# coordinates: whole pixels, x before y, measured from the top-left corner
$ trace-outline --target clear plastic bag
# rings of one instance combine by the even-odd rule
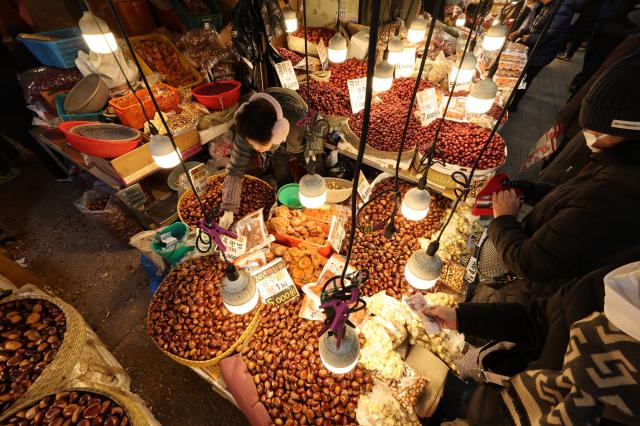
[[[394,396],[390,389],[382,383],[378,382],[374,386],[372,390],[369,394],[363,395],[358,399],[358,404],[356,410],[356,419],[359,424],[365,426],[395,426],[414,425],[419,426],[420,422],[414,411],[406,410]]]
[[[131,237],[143,229],[138,222],[129,215],[123,202],[119,200],[110,188],[97,187],[93,189],[86,191],[81,198],[75,201],[74,204],[83,215],[96,224],[102,227],[119,240],[128,244]]]
[[[271,242],[271,238],[263,218],[263,210],[262,208],[239,220],[236,226],[236,232],[239,236],[243,236],[247,238],[246,247],[246,254],[268,246]]]
[[[28,105],[38,100],[40,93],[44,91],[70,89],[79,81],[84,78],[77,68],[67,69],[60,69],[45,66],[31,69],[22,72],[17,75],[18,80],[23,90],[24,96]]]

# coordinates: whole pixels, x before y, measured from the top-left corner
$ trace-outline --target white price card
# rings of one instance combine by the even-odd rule
[[[208,185],[208,178],[206,169],[205,164],[200,164],[196,166],[189,169],[189,173],[194,185],[196,191],[199,196],[203,194],[207,191]]]
[[[239,236],[235,239],[225,235],[221,235],[221,240],[225,247],[225,251],[224,253],[227,259],[233,260],[243,255],[246,251],[246,247],[247,239],[243,236]],[[220,257],[223,258],[223,257],[221,252]]]
[[[522,80],[519,86],[518,85],[518,90],[526,90],[527,85],[526,78],[526,73]]]
[[[330,229],[328,235],[328,240],[331,245],[336,253],[340,253],[342,248],[342,243],[346,235],[345,229],[344,224],[345,226],[344,218],[340,216],[333,216],[331,223]]]
[[[367,202],[369,199],[372,191],[372,187],[371,186],[362,172],[360,172],[357,189],[358,193],[364,202]]]
[[[307,295],[305,295],[299,313],[298,312],[299,317],[312,321],[325,321],[325,316],[323,310],[319,308],[320,303]]]
[[[299,90],[299,83],[296,76],[293,66],[290,60],[287,60],[282,62],[275,64],[276,71],[279,79],[281,83],[282,87],[287,88],[294,90]]]
[[[320,60],[322,67],[323,70],[326,70],[328,66],[328,54],[327,49],[322,39],[321,38],[317,45],[318,56]]]
[[[367,77],[362,78],[349,80],[347,82],[349,93],[352,113],[355,114],[364,109]]]
[[[428,88],[419,92],[416,95],[418,111],[417,112],[422,126],[427,126],[438,117],[438,103],[435,88]]]
[[[262,267],[252,272],[251,272],[262,300],[266,303],[276,306],[295,299],[299,296],[298,290],[288,272],[284,263],[280,257]]]
[[[452,79],[449,83],[449,90],[452,91],[456,92],[465,91],[469,91],[471,87],[473,81],[469,81],[464,83],[456,82],[455,89],[453,84],[454,82]]]
[[[400,62],[396,65],[395,72],[395,78],[406,77],[411,77],[414,71],[415,67],[416,50],[415,46],[410,48],[404,48]]]

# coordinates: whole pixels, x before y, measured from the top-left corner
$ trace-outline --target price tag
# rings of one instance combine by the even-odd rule
[[[358,193],[364,202],[367,202],[369,199],[372,191],[372,187],[371,186],[362,172],[360,172],[357,189]]]
[[[281,258],[277,258],[263,267],[251,273],[256,283],[256,285],[261,297],[265,303],[277,306],[297,298],[299,294],[298,290],[288,272],[284,263]]]
[[[438,103],[435,88],[428,88],[417,93],[418,115],[422,126],[427,126],[438,117]]]
[[[275,64],[276,71],[282,86],[282,87],[287,88],[294,90],[299,90],[299,83],[296,76],[294,71],[293,66],[290,60],[287,60],[282,62]]]
[[[226,249],[224,253],[227,259],[233,260],[243,255],[246,251],[246,246],[247,240],[245,236],[240,236],[236,239],[230,237],[222,234],[221,239],[222,243],[225,245]],[[222,253],[219,257],[223,258]]]
[[[464,83],[456,82],[455,89],[454,88],[454,84],[453,86],[454,81],[452,78],[449,83],[449,90],[452,91],[456,92],[463,91],[469,91],[471,87],[473,81],[469,81]]]
[[[343,217],[333,216],[330,228],[328,235],[328,240],[331,245],[336,253],[340,253],[342,247],[342,243],[346,235],[344,225],[344,221]]]
[[[405,48],[402,53],[401,62],[396,65],[395,72],[395,78],[406,77],[411,77],[414,71],[415,67],[416,50],[415,46],[410,48]]]
[[[322,65],[322,70],[326,70],[328,66],[328,54],[327,49],[322,39],[321,38],[319,42],[317,45],[318,56]]]
[[[298,315],[302,318],[313,321],[325,321],[325,316],[323,310],[319,308],[320,303],[316,301],[309,296],[305,295]]]
[[[188,170],[192,180],[195,188],[198,195],[202,195],[207,191],[208,185],[208,178],[205,166],[205,164],[200,164]]]
[[[362,77],[364,78],[348,80],[347,82],[349,93],[352,113],[355,114],[364,109],[366,89],[366,77]]]
[[[526,73],[522,80],[519,86],[518,85],[518,90],[526,90],[527,85],[526,78]]]

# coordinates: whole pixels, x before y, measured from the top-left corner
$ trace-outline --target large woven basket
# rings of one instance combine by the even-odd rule
[[[372,147],[372,146],[367,143],[365,147],[365,154],[386,160],[391,160],[395,161],[397,158],[398,152],[388,151],[382,151]],[[350,127],[348,121],[342,124],[342,131],[344,135],[344,139],[357,150],[359,146],[360,137],[355,134]],[[416,148],[402,150],[401,162],[411,161],[414,157],[416,150]]]
[[[14,405],[4,414],[0,418],[0,422],[4,422],[16,413],[29,408],[48,395],[54,395],[58,392],[69,391],[83,391],[96,393],[108,397],[120,405],[125,412],[133,426],[150,426],[161,425],[144,406],[142,401],[139,397],[119,389],[97,384],[80,382],[76,384],[65,386],[52,387],[49,391],[38,394],[31,395],[30,398],[25,400],[18,405]]]
[[[6,297],[0,301],[0,305],[20,300],[43,300],[52,303],[61,309],[65,316],[66,328],[62,343],[56,355],[25,393],[12,404],[7,411],[11,411],[15,407],[38,396],[49,393],[67,381],[80,357],[86,342],[86,330],[83,318],[75,309],[60,299],[42,294],[21,295],[17,294]]]

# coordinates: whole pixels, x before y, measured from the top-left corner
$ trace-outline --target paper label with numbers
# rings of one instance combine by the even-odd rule
[[[402,54],[402,58],[400,62],[396,65],[395,72],[395,78],[406,77],[410,77],[413,73],[415,68],[416,48],[412,47],[413,48],[405,48]]]
[[[330,228],[328,235],[328,240],[335,252],[340,253],[342,247],[342,243],[346,235],[343,218],[338,216],[333,216]]]
[[[327,49],[322,39],[321,38],[317,45],[318,56],[322,65],[322,70],[326,70],[328,66],[328,54]]]
[[[526,73],[522,80],[519,86],[518,85],[518,90],[525,90],[527,86],[526,77]]]
[[[452,79],[449,83],[449,90],[452,91],[456,92],[465,91],[469,91],[471,87],[473,81],[469,81],[464,83],[456,82],[455,89],[453,84],[454,82]]]
[[[325,321],[325,316],[323,310],[319,308],[320,303],[309,297],[310,296],[305,295],[298,315],[302,318],[312,321]]]
[[[427,126],[438,117],[438,103],[435,88],[428,88],[417,93],[417,98],[418,113],[422,126]]]
[[[351,108],[353,115],[364,109],[366,90],[367,78],[363,76],[363,78],[348,80],[347,84],[349,92]]]
[[[205,164],[200,164],[188,170],[197,193],[199,196],[207,192],[208,186],[208,178],[206,169]]]
[[[251,273],[255,281],[257,288],[262,299],[266,303],[276,306],[297,298],[299,294],[298,290],[288,272],[284,263],[281,258],[277,258],[263,267],[256,270]]]
[[[359,177],[357,189],[358,193],[364,202],[367,202],[369,199],[372,191],[372,187],[371,186],[362,172],[360,172],[360,177]]]
[[[225,247],[225,255],[229,260],[233,260],[243,255],[246,251],[246,245],[247,239],[243,236],[238,236],[238,238],[233,238],[225,235],[221,235],[221,240]],[[220,254],[221,259],[223,254]]]
[[[296,76],[293,66],[290,60],[287,60],[282,62],[275,64],[276,71],[279,79],[281,83],[282,87],[287,88],[294,90],[299,90],[299,83]]]

